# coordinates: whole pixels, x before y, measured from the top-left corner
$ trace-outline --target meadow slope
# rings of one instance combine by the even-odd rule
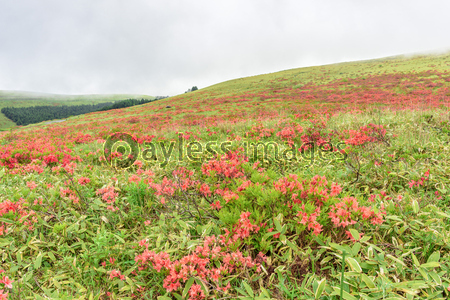
[[[0,133],[0,247],[2,262],[0,269],[0,294],[7,299],[402,299],[447,299],[450,294],[450,191],[449,187],[450,97],[450,54],[430,56],[398,57],[289,70],[227,81],[199,90],[139,106],[73,117],[62,123],[27,126]]]

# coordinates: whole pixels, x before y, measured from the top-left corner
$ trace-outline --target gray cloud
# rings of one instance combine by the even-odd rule
[[[69,1],[47,0],[0,1],[0,89],[61,93],[140,93],[154,95],[176,95],[195,85],[201,88],[226,80],[299,67],[433,50],[450,49],[448,38],[450,2],[446,1],[370,1],[290,1],[286,0],[244,1],[230,0],[226,1],[124,0]]]

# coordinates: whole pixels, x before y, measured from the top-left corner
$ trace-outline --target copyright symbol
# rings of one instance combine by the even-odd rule
[[[139,145],[132,135],[125,133],[120,132],[112,134],[108,137],[103,146],[103,154],[105,159],[112,168],[119,169],[126,169],[132,166],[137,159],[139,155]]]

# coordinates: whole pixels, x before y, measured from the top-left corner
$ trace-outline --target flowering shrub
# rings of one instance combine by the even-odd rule
[[[143,252],[135,257],[135,261],[139,264],[139,271],[145,270],[150,266],[157,272],[163,272],[166,276],[164,280],[164,288],[169,292],[175,292],[183,288],[183,284],[193,277],[199,278],[204,285],[212,285],[217,292],[227,292],[230,287],[230,281],[225,280],[246,270],[251,272],[258,273],[261,271],[260,263],[248,256],[244,256],[240,250],[231,251],[229,247],[239,239],[244,239],[249,236],[251,231],[257,231],[258,227],[251,224],[248,219],[249,213],[242,213],[240,222],[232,233],[226,231],[226,234],[218,237],[213,236],[209,236],[205,238],[201,246],[197,246],[192,253],[177,260],[171,260],[169,254],[164,252],[157,253],[148,250],[148,246],[146,243],[140,244],[146,248]],[[192,284],[189,290],[190,299],[205,299],[205,290],[198,284]],[[264,260],[264,254],[258,254],[259,260]]]
[[[382,125],[378,125],[371,123],[366,126],[362,126],[359,130],[349,130],[348,133],[350,137],[344,141],[348,144],[356,146],[365,144],[370,142],[381,141],[385,137],[386,133],[386,129]]]
[[[118,210],[118,208],[114,206],[114,204],[118,195],[118,194],[115,190],[114,186],[111,185],[104,188],[102,188],[96,191],[96,195],[100,195],[102,196],[102,200],[109,204],[107,208],[109,210],[114,211]]]
[[[19,224],[23,224],[28,230],[32,230],[34,228],[34,224],[38,222],[34,211],[28,208],[26,205],[25,199],[21,198],[16,203],[8,200],[0,202],[0,216],[3,220],[0,221],[0,236],[8,233],[8,225],[10,223],[5,221],[10,220]]]
[[[235,152],[230,152],[226,155],[221,156],[219,159],[212,159],[210,160],[202,166],[202,173],[205,175],[210,176],[214,175],[220,178],[241,178],[245,176],[242,170],[242,164],[249,159],[247,159],[237,151]]]

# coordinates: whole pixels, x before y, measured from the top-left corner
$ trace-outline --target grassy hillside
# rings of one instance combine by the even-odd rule
[[[89,133],[97,132],[97,128],[107,126],[123,131],[143,131],[153,134],[159,132],[167,127],[174,130],[193,125],[208,126],[209,124],[238,122],[243,119],[279,116],[292,113],[318,112],[323,110],[338,111],[346,111],[363,108],[368,105],[385,106],[399,108],[411,105],[422,105],[425,100],[427,105],[440,105],[436,102],[447,100],[448,75],[447,71],[450,64],[450,54],[433,56],[397,57],[359,62],[353,62],[324,66],[295,69],[268,74],[237,79],[214,85],[197,91],[168,98],[143,106],[131,108],[114,112],[90,114],[72,119],[66,123],[70,129],[76,131],[82,128]],[[432,95],[426,99],[427,93],[432,91]],[[420,94],[420,89],[425,92]]]
[[[63,95],[44,93],[39,93],[19,91],[12,91],[0,90],[0,110],[4,107],[24,107],[46,105],[52,106],[53,105],[71,105],[94,104],[106,102],[125,100],[129,98],[146,99],[153,99],[153,96],[144,95],[122,94],[103,94],[81,95]],[[0,130],[16,126],[13,122],[0,113]]]
[[[0,271],[0,294],[13,299],[324,299],[448,299],[450,295],[450,159],[450,58],[449,54],[436,56],[400,57],[296,69],[228,81],[193,92],[134,107],[73,117],[62,123],[31,125],[0,133],[0,249],[3,253]]]

